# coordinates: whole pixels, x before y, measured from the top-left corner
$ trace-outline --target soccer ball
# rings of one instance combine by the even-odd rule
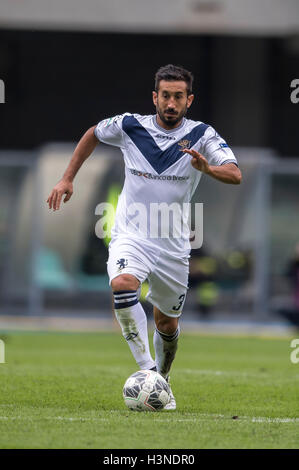
[[[164,378],[157,372],[152,370],[141,370],[132,374],[126,381],[123,388],[123,395],[125,403],[129,409],[137,411],[157,411],[162,410],[169,400],[170,387]]]

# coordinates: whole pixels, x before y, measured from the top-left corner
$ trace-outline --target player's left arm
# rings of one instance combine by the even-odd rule
[[[229,184],[240,184],[242,180],[242,174],[240,170],[237,165],[231,162],[220,165],[210,165],[205,157],[198,152],[193,149],[184,149],[184,151],[192,156],[191,163],[194,168],[222,182]]]

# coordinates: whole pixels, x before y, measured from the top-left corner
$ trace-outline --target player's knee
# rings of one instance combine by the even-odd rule
[[[130,290],[137,290],[139,286],[140,282],[138,280],[135,276],[128,274],[122,274],[114,278],[111,282],[111,286],[113,291]]]
[[[162,333],[163,333],[167,335],[172,335],[177,330],[178,326],[178,320],[179,319],[165,316],[162,318],[156,319],[156,328]]]

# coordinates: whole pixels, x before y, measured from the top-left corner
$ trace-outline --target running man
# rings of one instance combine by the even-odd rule
[[[203,173],[224,183],[240,184],[242,177],[236,158],[227,144],[210,125],[188,119],[185,116],[193,101],[192,86],[193,74],[183,68],[169,64],[160,68],[155,75],[155,90],[153,94],[153,102],[156,108],[156,115],[143,115],[127,113],[104,120],[87,130],[77,145],[71,160],[61,180],[53,189],[47,201],[50,209],[59,210],[63,195],[66,203],[73,195],[73,181],[82,164],[92,153],[99,141],[121,148],[125,164],[125,180],[123,189],[118,201],[114,226],[112,230],[107,268],[114,299],[114,311],[125,338],[140,369],[155,369],[169,381],[169,373],[176,353],[180,331],[179,320],[185,301],[188,283],[190,248],[188,223],[183,211],[179,212],[184,229],[180,236],[170,232],[168,236],[156,236],[164,224],[151,226],[152,207],[162,203],[180,208],[189,203]],[[149,285],[147,300],[153,304],[155,326],[154,337],[155,360],[151,357],[148,338],[147,317],[139,300],[140,286],[147,278]],[[176,400],[171,392],[171,398],[165,409],[176,410]],[[133,216],[136,209],[141,210],[144,223]]]

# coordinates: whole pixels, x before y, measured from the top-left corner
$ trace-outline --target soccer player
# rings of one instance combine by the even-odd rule
[[[77,145],[71,160],[61,180],[53,189],[47,201],[50,209],[59,210],[63,194],[65,203],[71,198],[73,191],[73,180],[80,167],[93,151],[99,141],[121,148],[125,164],[125,180],[123,189],[118,201],[114,226],[112,230],[107,267],[114,299],[114,310],[123,334],[140,369],[155,369],[169,381],[169,372],[176,353],[180,333],[179,318],[182,312],[187,292],[190,248],[188,221],[182,207],[189,203],[203,173],[224,183],[239,184],[242,177],[235,156],[227,144],[211,126],[185,117],[194,99],[192,92],[193,75],[183,68],[169,64],[160,68],[156,73],[153,100],[156,110],[156,115],[143,115],[127,113],[104,120],[87,130]],[[175,232],[161,235],[167,221],[154,219],[154,209],[162,203],[181,209],[177,211],[183,229],[179,237]],[[151,356],[149,346],[146,315],[139,300],[140,286],[147,278],[149,285],[147,298],[153,305],[155,326],[154,337],[155,361]],[[172,392],[166,409],[176,409],[176,402]],[[136,221],[136,212],[140,211],[141,216]]]

